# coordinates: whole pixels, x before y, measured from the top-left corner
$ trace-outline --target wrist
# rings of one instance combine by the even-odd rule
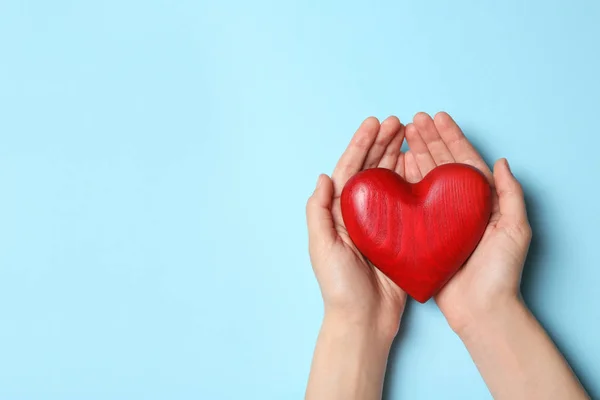
[[[510,325],[513,320],[521,318],[529,313],[528,309],[520,297],[515,295],[503,297],[485,307],[468,310],[465,318],[461,323],[456,325],[453,329],[464,343],[474,340]]]
[[[322,325],[322,330],[326,330],[334,335],[343,336],[351,340],[360,341],[362,340],[380,348],[389,350],[398,330],[400,316],[396,317],[374,313],[365,313],[365,314],[354,312],[350,313],[342,310],[328,310],[326,309]]]
[[[317,342],[305,399],[380,399],[391,342],[388,338],[373,326],[351,319],[347,315],[327,310],[322,325]]]

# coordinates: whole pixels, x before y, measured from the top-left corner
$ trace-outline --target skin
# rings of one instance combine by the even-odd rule
[[[522,300],[519,289],[522,270],[531,238],[531,229],[528,222],[522,188],[511,172],[506,159],[496,161],[493,174],[448,113],[438,113],[434,118],[419,112],[406,127],[394,116],[381,123],[371,116],[362,123],[338,163],[331,177],[321,174],[314,193],[307,202],[307,217],[311,262],[323,296],[325,313],[315,350],[306,395],[307,400],[329,399],[380,399],[389,350],[397,332],[406,301],[406,294],[364,258],[351,241],[345,229],[341,215],[339,197],[344,185],[350,177],[363,169],[381,167],[393,170],[410,182],[418,182],[437,165],[452,162],[469,164],[479,169],[488,179],[494,190],[492,216],[483,238],[469,260],[434,299],[451,327],[460,336],[495,399],[588,399],[587,395],[564,359]],[[399,150],[405,139],[411,149],[405,153]]]

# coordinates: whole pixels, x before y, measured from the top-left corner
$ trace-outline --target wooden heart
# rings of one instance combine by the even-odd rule
[[[463,164],[452,163],[442,165],[434,169],[416,184],[409,183],[393,171],[377,168],[364,170],[352,177],[345,186],[341,195],[341,211],[346,228],[351,239],[364,256],[416,300],[423,303],[436,294],[464,263],[478,244],[489,221],[491,210],[491,188],[483,174],[473,167]]]

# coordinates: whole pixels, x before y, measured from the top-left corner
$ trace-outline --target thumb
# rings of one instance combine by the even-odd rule
[[[502,221],[504,225],[521,229],[528,227],[528,222],[523,190],[520,184],[513,175],[506,159],[499,159],[494,166],[494,180],[499,200],[499,207]]]
[[[316,188],[313,194],[308,200],[306,207],[307,220],[309,236],[309,247],[332,243],[335,238],[336,234],[334,223],[331,211],[333,192],[333,183],[329,176],[321,174],[318,179]]]

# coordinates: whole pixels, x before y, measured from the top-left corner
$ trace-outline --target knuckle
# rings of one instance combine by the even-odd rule
[[[520,220],[511,226],[510,231],[513,236],[521,241],[528,242],[531,240],[533,234],[531,226],[527,220]]]
[[[519,182],[515,180],[514,183],[513,192],[520,197],[523,197],[524,193],[522,186]]]
[[[524,194],[520,184],[516,183],[513,186],[498,191],[498,195],[501,196],[509,198],[523,198]]]
[[[527,240],[531,240],[533,235],[533,232],[531,227],[529,223],[526,223],[522,229],[522,232],[524,236]]]
[[[372,143],[372,136],[371,136],[367,134],[361,134],[363,135],[359,135],[354,139],[353,144],[358,148],[362,150],[366,150],[370,148]]]

